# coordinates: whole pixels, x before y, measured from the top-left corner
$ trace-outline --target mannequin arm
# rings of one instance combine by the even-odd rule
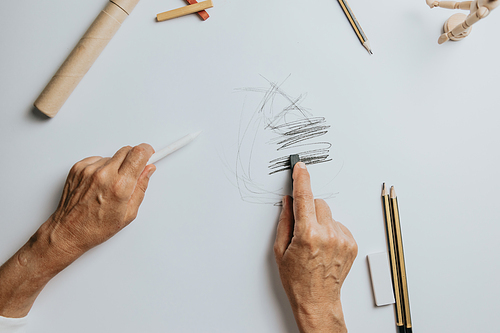
[[[438,40],[438,43],[441,44],[449,40],[451,36],[458,36],[480,20],[484,18],[489,15],[489,10],[485,7],[480,7],[477,11],[469,15],[462,24],[457,25],[454,29],[447,33],[442,34]]]
[[[427,4],[432,8],[437,7],[451,9],[455,9],[470,10],[470,8],[472,1],[465,1],[461,2],[451,1],[442,1],[426,0]]]

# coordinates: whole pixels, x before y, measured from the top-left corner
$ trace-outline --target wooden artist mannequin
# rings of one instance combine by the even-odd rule
[[[443,34],[438,38],[438,43],[441,44],[451,39],[452,40],[457,41],[462,39],[469,35],[472,25],[489,15],[490,12],[500,4],[500,0],[479,0],[458,2],[454,1],[442,1],[426,0],[427,4],[432,8],[437,7],[452,9],[470,10],[469,15],[461,14],[454,14],[445,22],[443,30],[444,30]]]

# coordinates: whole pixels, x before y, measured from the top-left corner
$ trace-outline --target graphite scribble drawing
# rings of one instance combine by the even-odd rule
[[[329,148],[331,148],[331,144],[327,142],[301,143],[303,142],[326,134],[330,126],[326,124],[325,118],[321,117],[315,117],[274,125],[270,124],[265,127],[277,134],[277,138],[270,143],[276,143],[278,151],[295,147],[316,145],[320,144],[326,146],[322,148],[300,151],[299,154],[301,161],[307,164],[314,164],[332,161],[329,157]],[[271,160],[268,166],[270,170],[269,174],[272,174],[290,169],[289,153],[278,158]]]
[[[289,188],[287,180],[290,176],[285,171],[291,169],[289,155],[298,153],[301,161],[308,165],[325,163],[333,160],[330,155],[331,143],[326,139],[330,126],[324,117],[314,116],[311,110],[303,105],[307,94],[303,93],[296,97],[289,95],[282,87],[288,78],[280,83],[273,82],[264,78],[267,84],[265,87],[255,87],[239,88],[234,91],[246,94],[242,112],[238,134],[238,144],[235,164],[231,168],[242,200],[255,203],[274,204],[279,204],[283,195],[289,193]],[[260,159],[262,155],[268,156],[266,165]],[[333,196],[332,192],[321,196],[325,198]],[[259,156],[259,160],[255,162],[255,156]],[[271,179],[268,177],[280,177]]]

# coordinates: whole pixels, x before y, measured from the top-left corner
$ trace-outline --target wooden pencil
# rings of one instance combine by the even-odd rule
[[[370,54],[373,54],[370,44],[365,34],[353,13],[348,4],[347,1],[343,0],[338,0],[339,3],[343,10],[353,29],[361,43]]]
[[[168,11],[157,14],[157,21],[160,22],[171,19],[190,14],[198,12],[213,7],[212,0],[208,0],[189,5],[183,7]]]
[[[409,297],[407,281],[405,264],[403,246],[402,236],[400,222],[400,218],[397,198],[394,187],[393,185],[390,190],[390,200],[392,211],[394,234],[396,242],[395,243],[397,251],[399,274],[401,284],[400,284],[403,302],[404,325],[407,333],[412,333],[412,327],[410,309]]]
[[[203,11],[198,11],[197,13],[202,20],[204,21],[208,19],[209,18],[209,14],[205,11],[207,10],[201,10]],[[189,3],[187,4],[194,4],[198,3],[197,0],[187,0],[185,1]]]
[[[404,333],[405,329],[403,315],[403,301],[401,293],[397,255],[397,253],[394,235],[393,221],[389,198],[389,194],[384,182],[382,190],[382,198],[385,216],[386,229],[387,235],[389,254],[393,284],[395,296],[395,303],[396,325],[399,333]]]

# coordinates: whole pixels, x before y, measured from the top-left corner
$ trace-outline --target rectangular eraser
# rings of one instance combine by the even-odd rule
[[[387,252],[377,253],[367,255],[368,260],[375,303],[377,306],[381,306],[395,303],[394,293],[393,288],[388,256]]]

